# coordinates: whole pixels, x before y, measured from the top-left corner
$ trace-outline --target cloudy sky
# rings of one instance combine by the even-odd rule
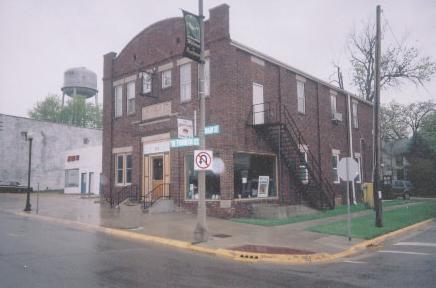
[[[73,67],[84,66],[98,73],[100,91],[104,54],[111,51],[118,52],[140,31],[151,24],[162,19],[181,15],[181,8],[194,12],[198,11],[197,0],[65,0],[0,0],[0,113],[25,116],[35,103],[42,100],[47,94],[60,93],[64,70]],[[386,31],[384,45],[403,41],[405,34],[409,43],[417,47],[423,55],[431,56],[436,62],[436,0],[387,1],[357,0],[308,0],[304,1],[254,0],[204,0],[205,14],[208,18],[208,9],[222,3],[230,4],[230,20],[231,38],[327,81],[333,80],[334,64],[340,64],[344,72],[345,88],[353,92],[346,48],[346,39],[353,28],[359,28],[366,19],[375,18],[376,4],[382,5],[384,21],[388,21],[392,31]],[[436,77],[423,88],[410,84],[381,94],[383,103],[394,99],[403,103],[431,99],[436,100]]]

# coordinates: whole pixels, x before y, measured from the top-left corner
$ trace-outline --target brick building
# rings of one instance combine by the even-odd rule
[[[219,132],[206,136],[206,147],[214,151],[214,157],[222,160],[224,171],[220,173],[207,172],[206,182],[208,214],[226,217],[249,215],[253,206],[268,204],[290,205],[303,202],[316,207],[332,207],[341,201],[345,185],[337,177],[337,163],[340,158],[350,155],[350,145],[362,171],[357,179],[356,190],[361,182],[370,181],[372,166],[372,104],[367,102],[317,78],[252,49],[231,39],[229,32],[229,6],[224,4],[210,9],[210,17],[205,22],[206,88],[206,125],[219,125]],[[134,37],[120,53],[109,52],[104,57],[103,173],[106,180],[103,190],[105,198],[126,197],[126,189],[137,188],[139,195],[147,199],[169,196],[176,205],[195,210],[197,201],[197,177],[193,167],[193,151],[197,146],[175,147],[181,144],[196,144],[195,139],[173,140],[190,134],[192,129],[195,138],[199,112],[198,87],[198,64],[182,56],[184,47],[184,23],[182,18],[170,18],[151,25]]]

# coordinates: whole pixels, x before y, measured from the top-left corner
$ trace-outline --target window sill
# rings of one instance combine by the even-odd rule
[[[258,198],[260,197],[246,198],[234,198],[230,200],[234,201],[251,201],[268,200],[278,200],[278,196],[273,196],[275,197],[262,197]]]
[[[170,89],[172,86],[170,85],[171,86],[162,87],[161,89],[162,91]]]

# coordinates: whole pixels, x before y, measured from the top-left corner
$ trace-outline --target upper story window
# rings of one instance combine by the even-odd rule
[[[204,83],[203,87],[200,86],[200,91],[204,91],[204,95],[207,96],[211,95],[210,94],[210,59],[208,58],[205,59],[204,68]],[[199,74],[199,78],[200,80],[200,76]],[[200,81],[199,80],[200,85],[201,85]]]
[[[336,95],[332,94],[330,94],[331,106],[331,113],[333,117],[334,115],[337,111],[336,100]]]
[[[171,87],[172,83],[171,82],[171,70],[166,70],[161,73],[162,83],[162,89],[169,87]]]
[[[115,117],[121,117],[122,115],[122,85],[120,85],[115,87],[115,97],[114,101],[115,107],[114,111],[115,113]]]
[[[298,112],[305,114],[305,84],[303,81],[297,80],[297,89],[298,107]]]
[[[149,73],[144,72],[143,74],[142,72],[142,94],[150,93],[152,89],[152,75]]]
[[[132,81],[127,84],[127,114],[134,114],[135,112],[135,81]]]
[[[183,104],[183,102],[187,102],[191,100],[191,65],[192,64],[189,63],[182,65],[180,67],[180,100]]]
[[[352,104],[352,122],[353,128],[358,128],[358,103],[357,101],[353,101]]]

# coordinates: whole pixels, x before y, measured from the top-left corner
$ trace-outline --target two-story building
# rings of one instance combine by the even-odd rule
[[[353,156],[360,164],[360,173],[356,179],[357,184],[370,181],[372,170],[372,104],[330,84],[231,39],[229,31],[229,6],[225,4],[210,9],[210,16],[205,23],[205,55],[206,125],[212,129],[206,137],[206,147],[214,152],[217,168],[206,175],[206,193],[208,214],[226,217],[249,215],[253,205],[279,204],[284,205],[304,203],[317,207],[332,207],[343,200],[344,187],[337,175],[337,165],[341,157]],[[199,110],[198,87],[198,64],[184,57],[184,23],[181,17],[162,20],[146,28],[135,37],[117,54],[113,52],[106,54],[104,58],[103,174],[105,181],[103,192],[105,199],[114,199],[127,187],[136,187],[142,197],[168,196],[176,205],[194,210],[197,204],[197,174],[193,168],[193,152],[197,147],[196,135],[198,131]]]

